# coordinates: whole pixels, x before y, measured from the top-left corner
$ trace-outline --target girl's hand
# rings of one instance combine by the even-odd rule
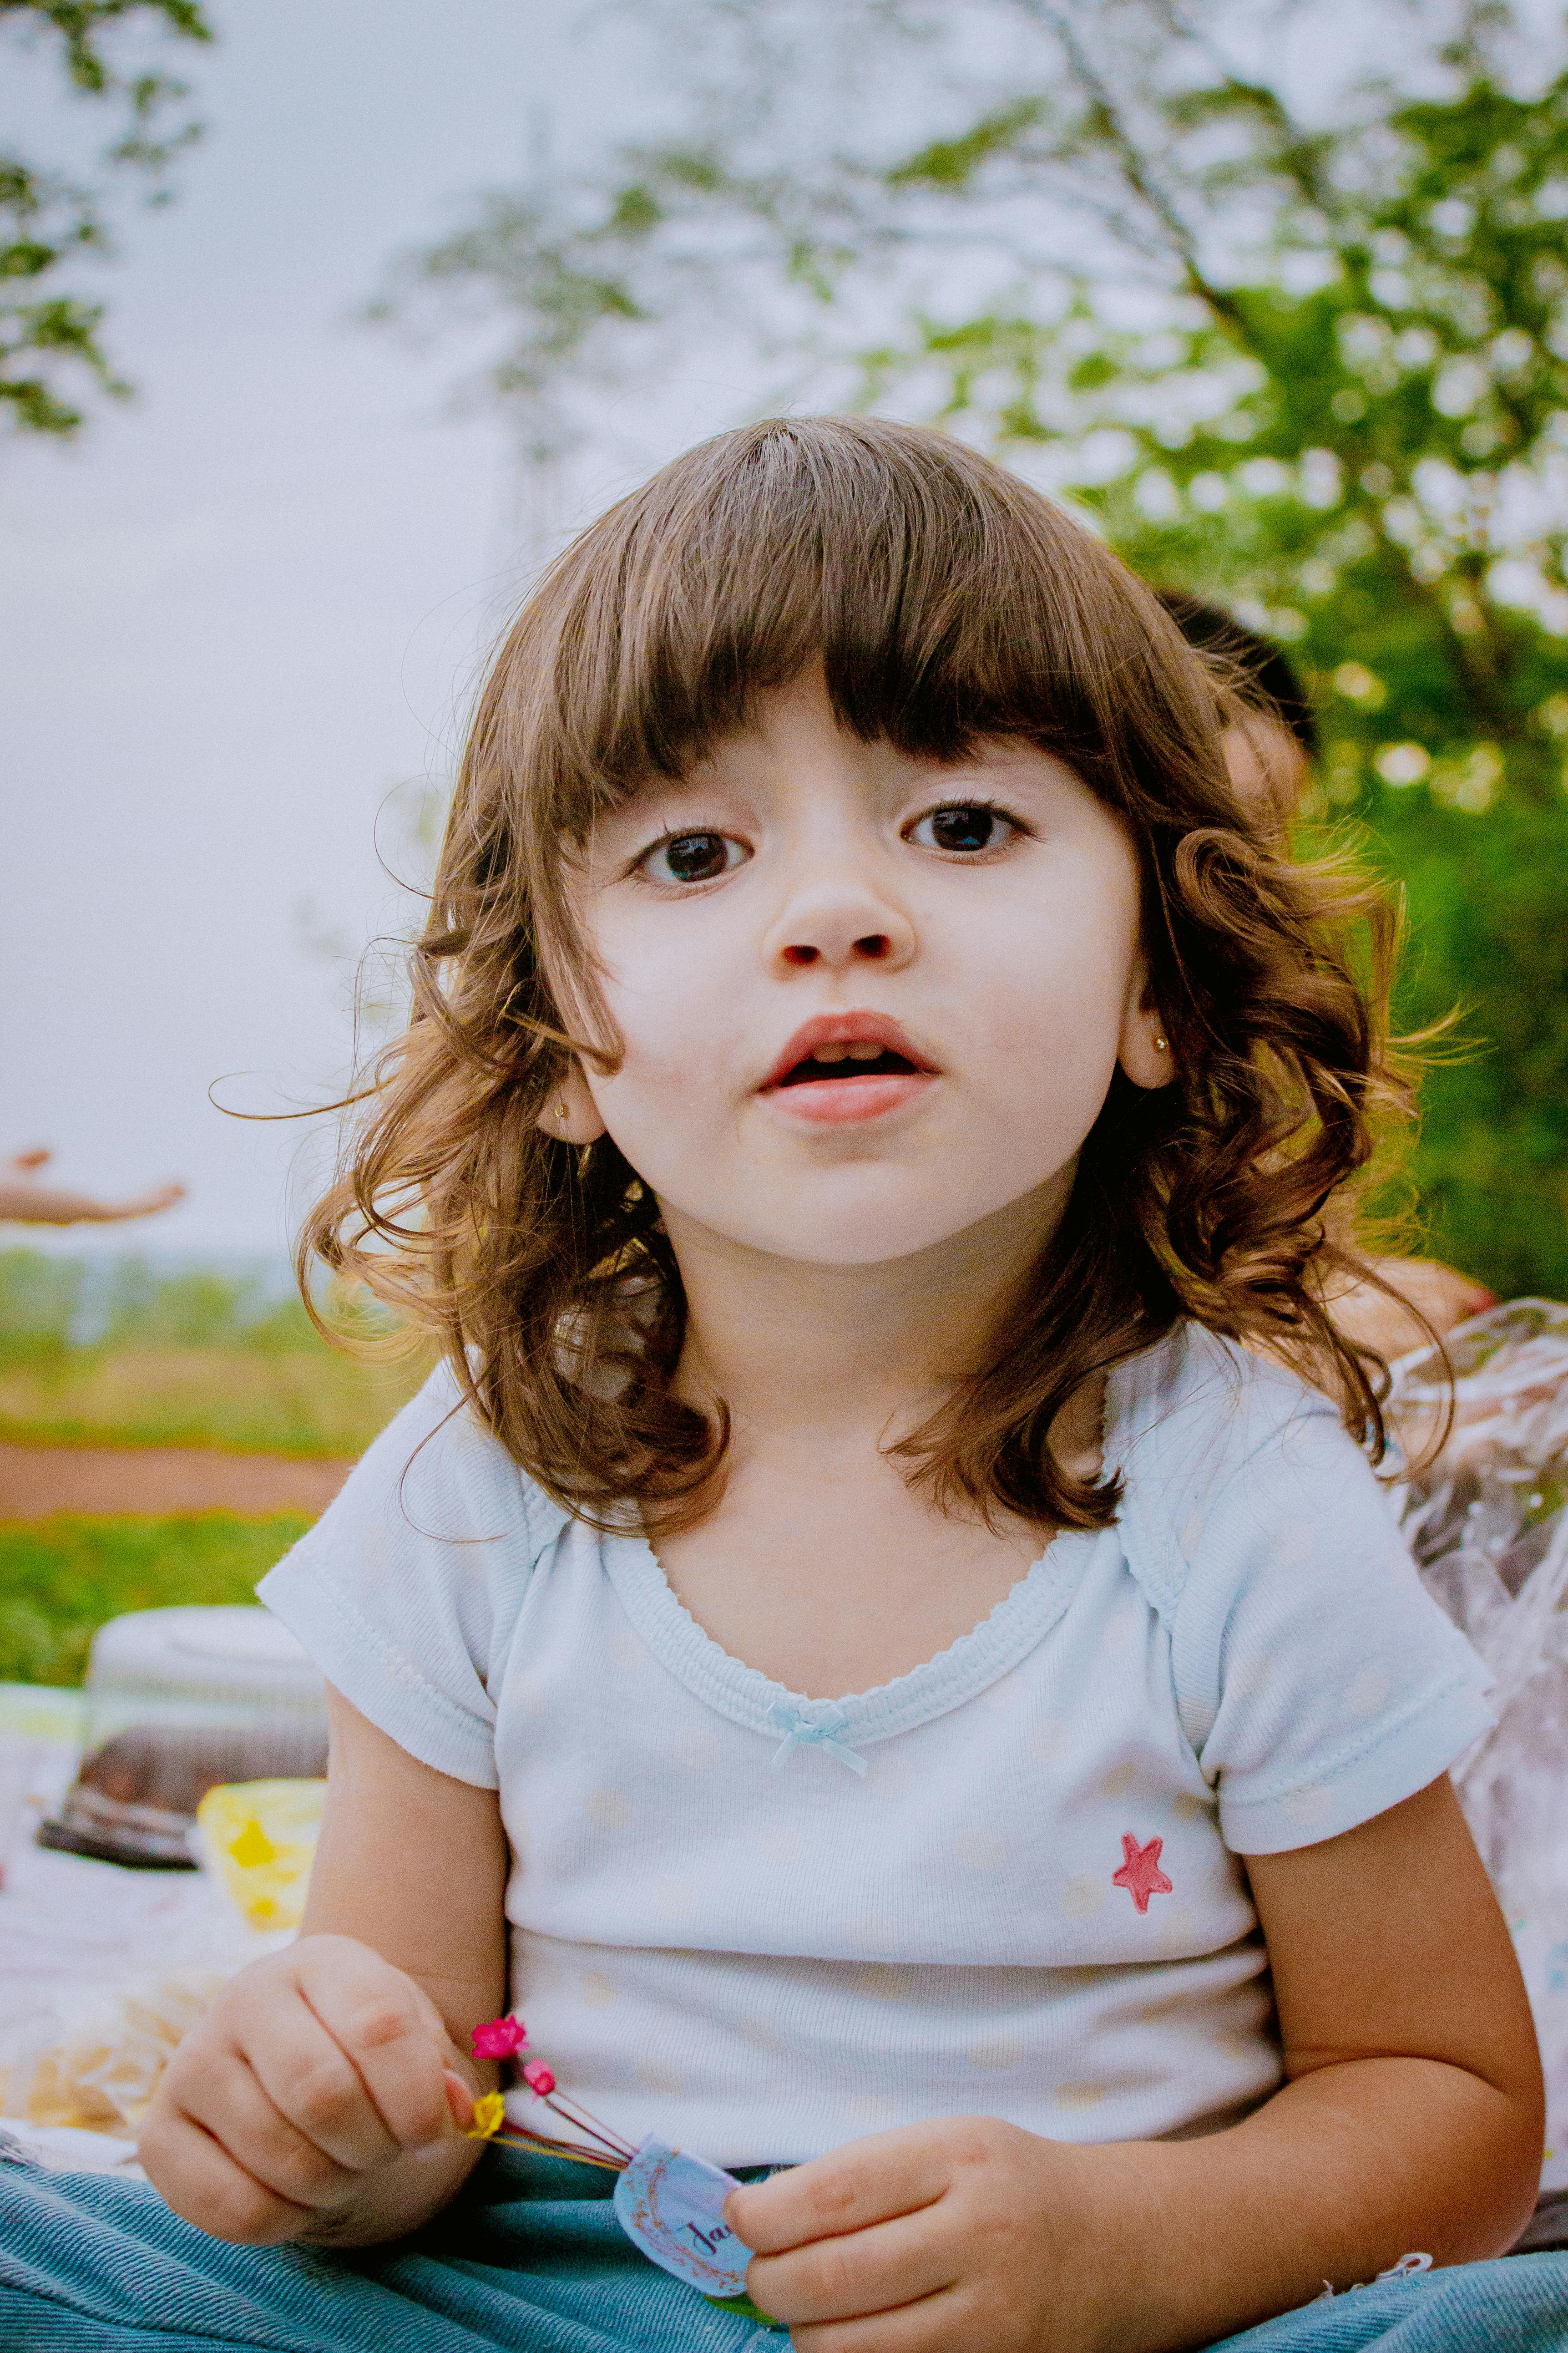
[[[430,1997],[409,1977],[353,1937],[317,1934],[241,1970],[176,2050],[150,2111],[139,2152],[147,2175],[176,2213],[217,2238],[256,2245],[305,2239],[351,2244],[412,2226],[448,2198],[479,2153],[458,2132],[472,2110],[472,2067],[465,2067]]]
[[[729,2196],[724,2217],[754,2255],[747,2275],[748,2293],[762,2309],[790,2325],[798,2353],[1073,2353],[1106,2341],[1105,2281],[1111,2255],[1097,2246],[1116,2193],[1100,2176],[1118,2169],[1119,2151],[1058,2144],[992,2118],[957,2116],[860,2140]],[[1136,2248],[1126,2248],[1126,2264],[1135,2268]],[[1130,2293],[1124,2271],[1119,2296]]]

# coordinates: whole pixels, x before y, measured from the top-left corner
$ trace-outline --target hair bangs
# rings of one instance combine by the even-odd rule
[[[1149,669],[1148,629],[1169,626],[1151,598],[1100,545],[1024,485],[960,443],[869,420],[772,420],[699,447],[602,519],[563,559],[551,583],[559,609],[550,700],[559,734],[554,819],[571,835],[654,777],[679,776],[750,720],[757,699],[820,663],[832,709],[847,730],[921,756],[955,761],[983,738],[1017,734],[1082,765],[1095,788],[1121,802],[1124,765],[1110,698],[1085,692],[1085,681],[1120,664]],[[1171,714],[1173,743],[1199,733],[1190,707]]]

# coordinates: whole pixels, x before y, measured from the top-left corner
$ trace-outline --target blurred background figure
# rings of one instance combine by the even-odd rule
[[[174,1180],[123,1201],[106,1201],[43,1181],[42,1173],[53,1156],[47,1148],[37,1147],[14,1155],[0,1173],[0,1221],[57,1226],[120,1222],[154,1215],[172,1208],[185,1198],[185,1186]]]
[[[1285,652],[1217,607],[1179,592],[1164,591],[1160,596],[1188,643],[1220,665],[1247,706],[1246,717],[1227,732],[1226,747],[1233,785],[1244,806],[1286,835],[1295,823],[1311,783],[1319,744],[1316,722],[1307,692]],[[1428,1330],[1440,1335],[1497,1304],[1497,1295],[1483,1283],[1436,1260],[1373,1256],[1367,1266],[1398,1295],[1393,1298],[1369,1281],[1335,1303],[1336,1318],[1349,1335],[1391,1360],[1426,1344]]]
[[[1285,830],[1294,823],[1310,786],[1320,744],[1316,718],[1301,681],[1282,649],[1248,628],[1221,608],[1181,591],[1160,591],[1160,598],[1191,646],[1214,659],[1231,678],[1247,708],[1245,721],[1227,731],[1226,749],[1234,788],[1248,808],[1264,811]]]

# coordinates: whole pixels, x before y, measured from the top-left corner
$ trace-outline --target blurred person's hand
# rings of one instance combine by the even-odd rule
[[[66,1225],[87,1222],[115,1222],[156,1214],[171,1208],[185,1198],[185,1186],[173,1181],[121,1202],[110,1202],[38,1182],[38,1174],[53,1157],[48,1148],[36,1147],[14,1155],[0,1178],[0,1221],[47,1225]]]
[[[1365,1262],[1399,1296],[1391,1297],[1370,1282],[1358,1282],[1333,1301],[1334,1321],[1348,1338],[1391,1359],[1429,1345],[1429,1335],[1417,1315],[1440,1337],[1463,1322],[1498,1304],[1497,1296],[1486,1285],[1437,1261],[1374,1257]]]

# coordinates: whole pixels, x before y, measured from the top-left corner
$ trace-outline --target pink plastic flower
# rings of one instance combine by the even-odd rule
[[[473,2053],[479,2059],[504,2059],[512,2057],[526,2046],[527,2035],[523,2022],[513,2015],[509,2014],[479,2025],[473,2030],[471,2039]]]
[[[542,2062],[536,2060],[526,2063],[521,2071],[522,2080],[536,2095],[543,2099],[555,2090],[556,2079],[552,2070]]]

